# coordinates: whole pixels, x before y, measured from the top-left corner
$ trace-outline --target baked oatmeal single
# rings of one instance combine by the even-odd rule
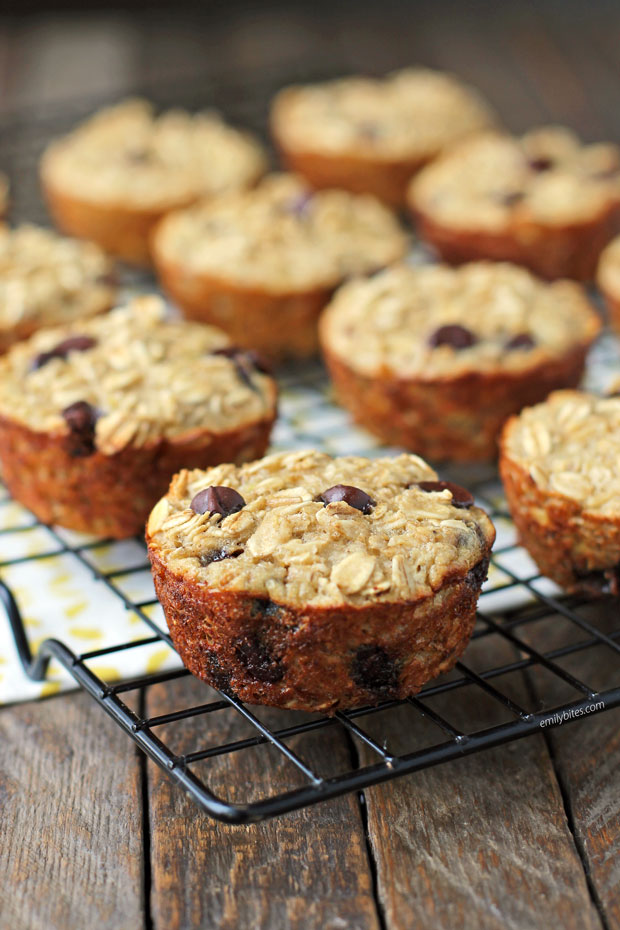
[[[221,327],[230,334],[236,344],[252,347],[275,359],[285,356],[307,357],[317,352],[317,317],[334,290],[348,276],[371,272],[403,257],[409,241],[393,214],[373,197],[334,190],[312,193],[301,180],[292,175],[278,174],[267,177],[253,190],[230,194],[167,216],[156,231],[152,247],[156,268],[163,285],[189,318],[202,320]]]
[[[471,133],[488,127],[495,121],[491,110],[476,91],[451,75],[422,68],[409,68],[378,79],[367,77],[349,77],[320,84],[286,88],[277,95],[272,108],[271,125],[274,140],[289,168],[304,176],[316,188],[334,187],[374,194],[393,206],[404,205],[407,185],[413,174],[447,147]]]
[[[0,353],[15,342],[28,337],[39,328],[69,322],[82,317],[90,317],[110,309],[114,304],[117,292],[113,264],[101,249],[93,243],[67,238],[38,226],[27,224],[12,229],[0,222]]]
[[[204,325],[166,321],[164,303],[157,297],[141,297],[105,315],[58,328],[41,330],[27,341],[15,345],[0,361],[0,460],[4,480],[11,494],[44,522],[119,539],[142,531],[151,507],[168,485],[171,475],[181,467],[204,467],[224,461],[243,462],[265,453],[276,411],[276,386],[251,356],[232,347],[225,333]]]
[[[131,99],[98,112],[66,136],[52,143],[44,153],[41,164],[41,179],[44,193],[55,222],[64,232],[96,241],[106,250],[130,262],[144,264],[150,261],[149,239],[152,229],[165,213],[205,197],[254,184],[267,165],[261,147],[250,135],[227,126],[217,114],[210,112],[191,114],[181,110],[171,110],[156,116],[150,104],[143,100]]]
[[[620,333],[620,236],[617,236],[608,244],[601,254],[598,265],[596,277],[596,282],[605,299],[608,312],[609,322],[612,328]]]
[[[571,131],[560,127],[547,127],[531,131],[519,138],[492,132],[481,134],[456,146],[422,171],[410,184],[408,201],[423,237],[433,244],[443,258],[454,263],[476,259],[511,261],[525,266],[545,278],[567,277],[586,281],[593,277],[600,252],[617,230],[620,219],[620,148],[611,144],[583,145]]]
[[[620,594],[620,397],[602,397],[575,391],[553,392],[545,402],[524,410],[506,423],[501,442],[500,470],[510,509],[522,543],[533,557],[541,572],[569,591],[590,594]]]
[[[369,279],[350,282],[339,290],[321,318],[320,333],[322,350],[339,399],[357,420],[386,442],[415,451],[435,461],[485,461],[497,456],[497,439],[504,420],[524,406],[542,400],[552,389],[579,384],[588,348],[600,330],[600,322],[580,285],[572,281],[544,282],[522,268],[504,263],[480,262],[454,268],[445,265],[395,266]]]
[[[181,471],[148,517],[147,540],[157,593],[163,606],[173,641],[188,669],[211,685],[253,703],[326,712],[413,695],[430,679],[453,666],[469,640],[495,534],[492,523],[464,488],[438,480],[435,472],[419,458],[406,454],[393,459],[333,458],[315,451],[276,454],[244,466],[223,465],[204,471]]]

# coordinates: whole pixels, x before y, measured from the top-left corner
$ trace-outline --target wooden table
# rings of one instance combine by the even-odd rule
[[[349,796],[257,826],[227,827],[207,818],[149,762],[86,696],[80,693],[0,711],[0,926],[9,930],[135,930],[189,928],[294,928],[330,930],[395,930],[456,928],[613,930],[620,927],[620,715],[614,711],[366,791],[364,800]],[[86,94],[117,94],[149,79],[181,79],[209,65],[215,69],[237,63],[251,69],[302,61],[348,70],[385,69],[416,61],[451,69],[480,85],[515,131],[548,119],[569,123],[591,138],[620,139],[620,9],[617,4],[559,2],[542,4],[344,3],[303,8],[223,5],[214,12],[180,16],[177,11],[146,17],[106,13],[33,18],[0,27],[0,88],[4,110]],[[142,699],[148,714],[159,714],[180,700],[200,700],[201,684],[186,679],[149,689]],[[237,756],[214,761],[215,786],[253,779],[252,769]],[[314,763],[348,757],[352,746],[335,729],[316,742]],[[613,666],[596,650],[578,660],[581,674],[611,675]],[[450,710],[452,719],[477,713],[476,698],[466,697]],[[538,682],[524,676],[515,686],[531,694]],[[270,777],[276,788],[284,776],[276,765]],[[391,718],[389,735],[398,736],[399,719]]]

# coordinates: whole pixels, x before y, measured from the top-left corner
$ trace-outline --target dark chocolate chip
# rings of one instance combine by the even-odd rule
[[[196,494],[192,500],[190,506],[193,511],[198,514],[211,513],[219,513],[225,518],[241,510],[245,505],[245,499],[235,490],[225,486],[211,486]]]
[[[545,156],[540,156],[528,160],[528,165],[531,170],[540,173],[545,172],[551,169],[554,165],[554,161],[552,158]]]
[[[151,160],[151,151],[145,148],[137,148],[135,149],[130,149],[125,153],[127,161],[133,164],[144,164]]]
[[[238,641],[235,647],[235,652],[238,659],[250,675],[257,680],[270,683],[274,683],[280,681],[285,673],[280,660],[273,658],[267,648],[256,635],[249,635]]]
[[[211,681],[216,688],[221,691],[228,694],[232,693],[230,687],[230,673],[222,669],[217,654],[209,650],[205,651],[205,658],[207,667],[206,671]]]
[[[63,409],[62,415],[69,428],[69,453],[75,457],[83,457],[91,455],[95,450],[95,429],[98,416],[97,412],[87,401],[78,401]]]
[[[243,549],[235,549],[231,550],[221,549],[217,549],[201,554],[199,558],[200,563],[204,566],[230,558],[237,558],[243,553]]]
[[[528,333],[525,332],[514,335],[505,345],[505,350],[530,349],[536,346],[536,342],[534,338]]]
[[[357,130],[359,136],[366,139],[373,140],[378,138],[381,134],[381,129],[376,123],[366,122],[358,125]]]
[[[331,487],[321,493],[317,499],[327,505],[328,504],[342,501],[365,514],[369,514],[372,508],[377,503],[367,493],[356,487],[339,484]]]
[[[366,690],[385,697],[389,697],[395,695],[398,685],[398,670],[394,661],[383,648],[377,645],[365,645],[358,648],[354,657],[351,667],[351,676],[356,685]]]
[[[440,327],[429,337],[429,345],[432,347],[447,345],[456,349],[462,349],[467,348],[475,344],[477,340],[476,336],[467,328],[459,324],[448,324]]]
[[[251,614],[252,617],[281,618],[283,613],[283,608],[278,604],[268,598],[257,598],[252,601]]]
[[[620,596],[620,562],[614,566],[602,569],[594,570],[574,570],[574,575],[583,590],[593,596],[609,594],[615,596]]]
[[[70,337],[60,343],[52,349],[41,353],[34,358],[32,365],[33,370],[40,368],[54,358],[65,359],[70,352],[77,351],[85,351],[96,346],[96,340],[91,337],[82,335]]]
[[[499,198],[501,203],[506,206],[510,207],[515,205],[524,199],[524,192],[520,191],[513,191],[502,194]]]
[[[305,192],[297,195],[287,202],[286,207],[287,211],[298,217],[302,218],[307,215],[314,196],[309,192]]]
[[[252,379],[252,375],[253,371],[271,375],[272,371],[268,362],[264,359],[260,353],[254,350],[243,350],[236,346],[228,346],[213,351],[212,354],[222,356],[231,359],[235,366],[238,377],[245,385],[257,391],[257,389]]]
[[[480,590],[488,575],[489,559],[488,557],[481,560],[472,567],[468,572],[465,578],[468,585],[475,591],[480,591]]]
[[[468,490],[457,484],[450,482],[437,480],[439,481],[422,481],[416,483],[419,488],[426,492],[440,492],[447,489],[451,492],[453,506],[464,509],[471,507],[474,503],[474,497]]]

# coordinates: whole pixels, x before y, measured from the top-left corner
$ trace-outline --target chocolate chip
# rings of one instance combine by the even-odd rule
[[[444,345],[448,345],[456,349],[462,349],[467,348],[475,344],[477,340],[476,336],[467,328],[459,324],[448,324],[440,327],[429,337],[429,344],[432,348]]]
[[[536,342],[530,334],[525,332],[517,334],[510,339],[505,345],[505,350],[530,349],[536,346]]]
[[[252,379],[252,375],[253,371],[271,375],[272,373],[269,363],[264,359],[260,353],[254,350],[245,351],[235,346],[228,346],[213,351],[211,354],[225,357],[231,359],[235,366],[237,374],[242,383],[256,391],[258,390]]]
[[[65,359],[70,352],[77,351],[85,351],[93,347],[97,344],[96,340],[88,336],[78,336],[80,335],[67,338],[52,349],[41,353],[35,357],[32,363],[32,369],[35,370],[40,368],[54,358]]]
[[[256,635],[249,635],[238,641],[235,647],[235,652],[238,659],[250,675],[257,680],[270,683],[280,682],[284,674],[284,670],[279,659],[274,659],[267,648]]]
[[[381,134],[380,127],[375,123],[366,122],[358,125],[357,130],[359,136],[370,140],[377,139]]]
[[[574,576],[584,591],[594,596],[606,594],[610,594],[616,596],[620,596],[620,562],[614,566],[608,568],[595,570],[574,570]]]
[[[426,492],[440,492],[447,489],[452,493],[452,505],[463,510],[474,505],[474,497],[468,490],[457,484],[450,482],[437,480],[439,481],[422,481],[416,483],[419,488]]]
[[[544,156],[540,156],[528,160],[528,165],[531,170],[540,173],[550,170],[554,165],[554,161],[552,158]]]
[[[398,671],[394,661],[383,648],[377,645],[365,645],[358,648],[351,666],[351,676],[356,685],[364,689],[385,697],[395,696],[398,685]]]
[[[205,651],[205,657],[207,668],[207,673],[213,684],[219,690],[228,694],[232,693],[230,687],[230,674],[221,667],[217,654],[209,650]]]
[[[245,505],[245,499],[235,490],[225,486],[211,486],[196,494],[189,505],[196,514],[215,513],[221,514],[225,518],[241,510]]]
[[[487,577],[489,564],[489,558],[484,558],[474,565],[468,572],[465,578],[466,583],[475,591],[479,591]]]
[[[356,487],[339,484],[331,487],[321,493],[317,499],[327,505],[328,504],[342,501],[365,514],[369,514],[372,508],[377,503],[367,493]]]
[[[204,566],[230,558],[237,558],[243,553],[243,549],[235,549],[231,550],[219,549],[217,550],[212,550],[199,556],[200,563]]]
[[[138,165],[147,163],[151,158],[151,151],[145,148],[129,149],[124,155],[129,163]]]
[[[500,195],[499,199],[502,204],[506,206],[513,206],[523,200],[524,196],[524,192],[520,191],[512,191]]]
[[[69,428],[69,454],[76,457],[83,457],[91,455],[95,450],[95,428],[98,415],[96,410],[86,401],[78,401],[63,409],[62,415]]]
[[[308,213],[313,200],[313,195],[308,192],[304,192],[297,195],[287,202],[286,207],[287,211],[300,218],[305,217]]]
[[[250,613],[251,617],[279,618],[283,615],[283,610],[282,606],[268,598],[255,598],[252,602]]]

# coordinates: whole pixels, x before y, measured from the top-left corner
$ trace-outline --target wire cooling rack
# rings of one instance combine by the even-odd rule
[[[23,667],[33,680],[43,680],[54,658],[115,722],[208,813],[226,822],[242,824],[270,817],[486,749],[620,705],[620,618],[609,598],[596,603],[564,595],[540,575],[517,543],[495,474],[443,474],[470,487],[499,528],[488,581],[482,593],[472,644],[450,674],[443,676],[406,701],[389,701],[328,717],[251,709],[234,697],[200,686],[180,693],[199,695],[198,703],[184,698],[155,716],[147,713],[153,688],[189,677],[181,667],[118,682],[105,678],[100,662],[157,642],[173,649],[168,632],[152,612],[155,600],[130,597],[127,581],[149,568],[144,547],[137,562],[105,571],[94,557],[110,540],[68,541],[67,534],[45,527],[52,550],[0,560],[0,578],[13,566],[64,554],[78,570],[88,569],[103,587],[146,625],[144,637],[78,653],[58,639],[48,639],[32,654],[21,609],[6,581],[0,581],[0,592]],[[102,101],[77,101],[71,106],[15,114],[0,134],[0,168],[8,171],[12,182],[13,219],[43,221],[46,216],[36,188],[36,163],[44,144]],[[343,428],[343,414],[330,405],[321,368],[312,366],[283,377],[284,396],[292,390],[295,401],[283,404],[275,441],[282,446],[313,446],[333,452],[379,454],[380,450],[356,446],[356,432]],[[146,87],[148,94],[163,103],[215,104],[234,120],[259,130],[264,126],[268,100],[278,85],[311,75],[287,73],[245,82],[238,74],[233,81],[206,79],[172,93]],[[350,746],[363,748],[335,773],[325,773],[314,764],[311,741],[336,729],[345,734]],[[215,760],[251,752],[255,785],[231,785],[228,792],[214,789],[213,770]],[[405,713],[404,736],[415,735],[414,749],[386,734],[381,722]],[[290,786],[275,789],[260,776],[282,766],[290,773]],[[35,521],[1,529],[5,543],[41,528]],[[605,653],[605,683],[593,679],[590,655]],[[480,697],[477,714],[460,713],[474,694]],[[130,274],[124,283],[153,284]],[[187,724],[192,721],[194,744],[188,747]],[[231,716],[243,726],[218,724]],[[0,507],[11,506],[5,496]]]
[[[149,612],[156,599],[136,600],[127,595],[127,579],[148,569],[145,550],[143,562],[109,571],[100,570],[91,556],[110,541],[101,539],[71,546],[57,530],[46,528],[55,542],[52,552],[68,554],[88,570],[146,624],[152,635],[77,654],[57,639],[48,639],[33,657],[19,607],[7,584],[0,582],[0,595],[8,615],[22,663],[30,678],[44,679],[49,661],[55,658],[140,747],[210,814],[231,824],[256,821],[511,741],[559,724],[620,705],[620,625],[615,610],[615,625],[605,630],[602,619],[610,602],[600,601],[600,611],[585,599],[564,597],[548,580],[540,577],[516,542],[496,478],[487,475],[469,483],[499,529],[488,581],[481,596],[473,644],[451,674],[432,682],[415,697],[337,713],[334,717],[272,712],[268,722],[234,696],[200,688],[201,702],[190,702],[153,717],[134,711],[132,697],[163,683],[189,676],[183,667],[119,682],[108,681],[91,667],[99,660],[160,641],[173,648],[168,633]],[[214,792],[209,784],[210,759],[269,746],[289,764],[295,788],[269,792],[248,802],[238,802],[238,786],[234,786],[235,801]],[[334,727],[344,730],[355,744],[363,743],[375,758],[371,764],[353,766],[329,778],[316,771],[306,757],[303,740]],[[412,732],[425,719],[425,743],[411,752],[395,752],[372,722],[398,707],[406,708]],[[602,689],[568,669],[566,660],[601,647],[611,655],[616,669],[614,686]],[[320,368],[312,368],[299,390],[312,409],[306,422],[324,423],[330,408]],[[451,712],[463,690],[481,692],[485,699],[485,717],[456,725]],[[514,698],[513,676],[538,669],[547,673],[545,687],[527,701]],[[216,717],[232,712],[244,720],[247,736],[221,741]],[[199,718],[195,747],[175,752],[176,729]],[[49,551],[0,562],[0,572],[10,565],[49,557]],[[297,441],[318,447],[325,444],[325,436],[308,430]],[[4,530],[5,535],[34,531],[37,523]],[[276,765],[272,754],[265,754],[263,762],[253,762],[257,769]],[[296,430],[295,417],[285,412],[284,432]],[[448,711],[437,709],[437,698],[448,697]],[[502,661],[488,661],[499,654],[498,641],[505,647]],[[553,648],[540,646],[550,631]],[[563,697],[556,700],[558,683]],[[475,648],[479,659],[470,662]],[[276,723],[281,713],[284,725]]]

